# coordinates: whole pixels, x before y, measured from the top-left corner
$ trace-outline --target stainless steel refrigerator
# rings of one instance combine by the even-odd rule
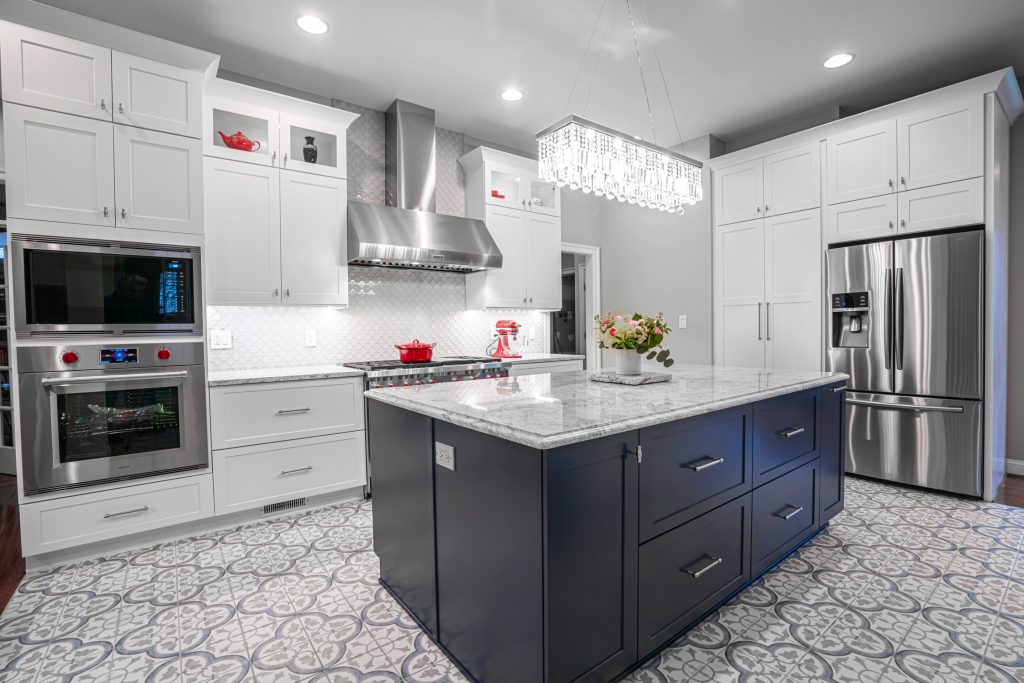
[[[847,472],[913,485],[974,496],[982,495],[984,331],[984,232],[980,229],[830,248],[828,252],[828,292],[830,309],[827,344],[827,370],[846,372],[851,377],[846,404],[845,460]]]

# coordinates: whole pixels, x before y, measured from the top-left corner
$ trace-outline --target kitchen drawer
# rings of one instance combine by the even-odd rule
[[[583,360],[570,360],[568,361],[540,362],[532,363],[515,363],[509,365],[509,376],[519,376],[550,373],[570,372],[583,370]]]
[[[277,502],[316,495],[366,485],[365,432],[357,431],[335,436],[294,440],[288,442],[214,451],[214,487],[217,515],[260,507]]]
[[[818,528],[819,460],[814,460],[754,490],[753,495],[753,536],[751,553],[752,563],[751,572],[755,575],[790,551]]]
[[[782,474],[802,463],[801,457],[814,453],[816,446],[816,409],[817,391],[810,391],[768,400],[754,406],[753,485],[757,486]]]
[[[213,450],[355,431],[364,429],[363,381],[361,377],[328,380],[221,386],[211,388],[211,417],[212,445]]]
[[[639,654],[642,658],[673,637],[717,603],[744,584],[750,578],[751,495],[747,494],[641,546],[639,556]]]
[[[23,554],[29,556],[206,518],[213,515],[213,482],[210,474],[195,476],[59,498],[21,505]]]
[[[749,406],[641,430],[640,443],[643,450],[643,460],[639,475],[639,512],[640,540],[645,541],[688,521],[726,501],[751,489],[751,412]]]

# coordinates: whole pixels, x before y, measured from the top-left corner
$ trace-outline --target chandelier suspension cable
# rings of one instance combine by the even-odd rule
[[[682,144],[683,140],[678,121],[678,117],[675,110],[662,66],[657,48],[657,40],[652,40],[651,44],[658,69],[669,106],[670,113],[679,139],[679,144]],[[648,17],[645,6],[641,0],[640,8],[644,21],[650,29],[651,23]]]
[[[587,58],[590,53],[592,43],[597,31],[599,23],[605,8],[609,0],[604,0],[599,11],[595,17],[591,32],[569,93],[563,115],[569,114],[573,96],[576,92],[577,84],[586,64]],[[593,84],[593,79],[591,79],[591,89]],[[589,89],[588,91],[588,101],[589,99]]]
[[[646,83],[636,28],[632,12],[630,0],[625,0],[629,22],[631,28],[634,45],[637,58],[641,83],[647,107],[651,128],[652,141],[657,145],[657,141],[654,116]]]
[[[614,0],[613,6],[603,33],[601,42],[588,88],[583,110],[585,116],[589,107],[589,103],[594,84],[601,60],[602,55],[607,44],[607,37],[611,26],[617,13],[619,4],[618,0]]]

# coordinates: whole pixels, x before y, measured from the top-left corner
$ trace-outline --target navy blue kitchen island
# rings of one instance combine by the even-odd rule
[[[843,405],[846,375],[685,365],[668,383],[640,386],[598,384],[578,372],[369,391],[368,426],[374,502],[374,544],[381,563],[381,581],[468,676],[480,682],[614,681],[666,645],[823,528],[843,508]]]

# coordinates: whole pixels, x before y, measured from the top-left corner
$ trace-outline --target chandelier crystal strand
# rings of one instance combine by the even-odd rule
[[[571,116],[538,134],[539,160],[539,174],[546,182],[554,182],[559,186],[666,212],[683,214],[685,206],[692,205],[703,199],[701,163],[663,148],[630,140],[620,133],[576,116]]]

